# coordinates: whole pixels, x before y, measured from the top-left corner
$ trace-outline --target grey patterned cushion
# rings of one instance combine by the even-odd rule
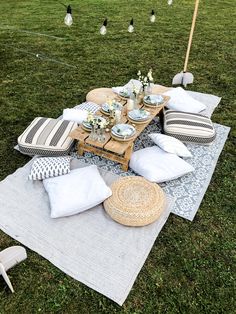
[[[74,107],[74,109],[86,110],[94,114],[95,113],[100,109],[100,106],[95,103],[91,102],[85,102],[81,104]]]
[[[55,119],[40,117],[36,117],[33,121],[27,128],[18,138],[18,143],[19,149],[22,153],[30,155],[53,156],[57,156],[68,155],[69,151],[70,151],[74,141],[73,139],[69,137],[70,132],[78,126],[75,122],[67,121],[59,119]]]
[[[32,165],[30,174],[29,175],[29,179],[32,180],[42,180],[47,178],[54,177],[67,174],[70,172],[70,161],[71,157],[69,156],[65,156],[61,157],[43,157],[35,159]]]
[[[167,135],[172,136],[178,139],[183,142],[190,142],[200,144],[204,144],[206,145],[211,143],[215,139],[216,133],[212,121],[207,117],[200,114],[189,113],[185,112],[170,110],[164,111],[164,133]]]

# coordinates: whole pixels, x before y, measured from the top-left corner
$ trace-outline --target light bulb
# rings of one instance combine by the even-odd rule
[[[133,17],[130,22],[130,24],[128,28],[128,32],[132,33],[133,31],[134,33],[134,25],[133,27],[134,22]]]
[[[72,10],[70,5],[68,5],[67,8],[67,12],[65,17],[64,22],[67,26],[71,26],[73,22],[72,15]]]
[[[168,0],[167,4],[168,2],[168,5],[172,5],[173,1],[174,0]]]
[[[100,33],[101,35],[105,35],[107,32],[107,30],[105,26],[103,25],[100,29]]]
[[[100,33],[101,35],[105,35],[107,32],[107,28],[106,28],[108,20],[107,22],[107,18],[106,18],[103,23],[102,27],[100,29]]]
[[[132,33],[133,31],[134,33],[134,29],[133,25],[129,25],[128,30],[128,32]]]
[[[156,18],[154,10],[153,9],[150,16],[150,20],[153,24],[155,22]]]

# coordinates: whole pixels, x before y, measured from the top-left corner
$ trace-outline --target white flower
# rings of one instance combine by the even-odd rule
[[[139,70],[137,74],[139,76],[141,76],[141,71]]]

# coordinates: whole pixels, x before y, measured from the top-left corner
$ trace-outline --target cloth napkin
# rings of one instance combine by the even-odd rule
[[[88,111],[86,110],[75,109],[71,108],[73,109],[64,109],[63,112],[63,120],[67,120],[77,122],[79,124],[80,124],[85,120],[86,120],[88,115]]]
[[[164,95],[169,96],[171,97],[167,105],[168,108],[173,110],[194,113],[198,113],[206,109],[206,106],[202,103],[196,100],[189,95],[183,88],[179,87],[170,90],[164,93]]]
[[[131,92],[132,91],[134,87],[139,90],[141,89],[142,85],[142,84],[139,80],[131,79],[127,84],[123,86],[113,87],[112,86],[112,91],[115,93],[119,94],[120,92],[125,91]]]

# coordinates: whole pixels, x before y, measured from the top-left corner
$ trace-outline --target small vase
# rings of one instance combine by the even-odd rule
[[[92,127],[91,132],[89,137],[92,141],[96,141],[98,138],[97,129],[96,125],[92,125]]]
[[[133,108],[134,110],[139,108],[139,96],[138,98],[139,94],[134,94],[134,92],[131,96],[131,100],[133,103]]]
[[[152,90],[150,83],[146,86],[144,86],[144,96],[147,96],[151,94]]]
[[[105,129],[103,128],[99,128],[98,127],[97,132],[98,137],[97,138],[98,142],[104,142],[106,138],[105,135]]]

